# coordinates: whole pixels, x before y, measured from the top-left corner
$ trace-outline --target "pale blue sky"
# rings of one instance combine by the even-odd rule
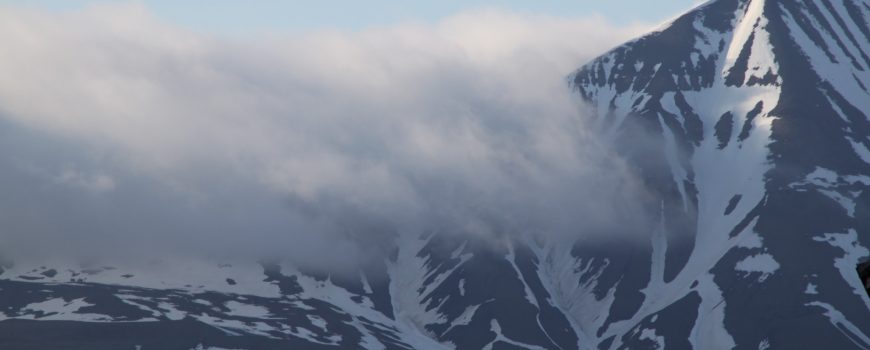
[[[658,1],[618,0],[434,0],[420,1],[398,0],[218,0],[139,0],[163,19],[195,29],[222,32],[241,32],[263,30],[288,30],[333,28],[354,29],[385,25],[406,21],[432,21],[463,10],[485,7],[493,7],[528,13],[568,16],[579,16],[600,14],[618,24],[638,22],[656,23],[667,19],[691,7],[698,0],[662,0]],[[56,10],[80,8],[90,3],[121,0],[0,0],[1,3],[41,7]]]

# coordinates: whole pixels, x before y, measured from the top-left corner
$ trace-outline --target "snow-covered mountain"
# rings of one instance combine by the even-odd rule
[[[617,48],[571,74],[569,87],[594,108],[596,127],[640,175],[651,195],[642,203],[658,223],[637,234],[598,235],[571,243],[509,234],[495,244],[488,238],[438,230],[423,237],[400,236],[392,246],[384,248],[354,274],[326,275],[283,264],[209,262],[193,259],[159,261],[144,268],[57,263],[5,264],[0,270],[0,346],[12,349],[191,349],[195,348],[390,349],[719,349],[870,348],[870,302],[855,267],[870,256],[870,41],[870,0],[715,0],[701,6],[648,35]]]
[[[753,0],[721,0],[708,3],[668,24],[664,29],[617,48],[578,71],[571,79],[574,89],[597,108],[598,124],[619,144],[657,194],[658,203],[649,203],[650,210],[661,210],[662,234],[654,234],[649,250],[637,252],[625,262],[631,272],[605,271],[618,276],[607,321],[589,325],[601,341],[634,348],[657,343],[672,348],[870,348],[870,303],[855,266],[870,255],[870,191],[870,118],[870,2],[849,0],[799,1]]]

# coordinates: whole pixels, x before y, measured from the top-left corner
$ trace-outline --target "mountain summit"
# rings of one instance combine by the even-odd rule
[[[670,348],[694,347],[701,348],[870,348],[870,302],[855,267],[870,256],[870,153],[870,29],[870,2],[846,0],[802,1],[750,0],[721,0],[708,3],[673,21],[661,30],[624,45],[590,63],[571,76],[571,86],[596,109],[597,121],[644,176],[660,203],[649,203],[650,210],[660,210],[665,236],[652,244],[651,259],[638,259],[633,268],[650,271],[650,276],[629,286],[620,282],[610,314],[618,328],[604,326],[602,335],[612,334],[618,344],[653,339]],[[632,294],[631,301],[617,297]]]
[[[14,349],[186,349],[215,347],[257,349],[789,349],[870,349],[870,300],[864,287],[870,250],[870,6],[868,0],[719,0],[708,2],[647,35],[623,45],[585,65],[569,77],[570,89],[591,107],[594,126],[637,174],[649,195],[636,199],[654,223],[638,232],[601,234],[568,242],[525,234],[504,235],[498,245],[475,235],[432,232],[421,238],[398,234],[394,245],[369,247],[377,252],[354,273],[339,275],[315,272],[283,263],[207,262],[184,258],[154,262],[148,268],[54,263],[0,265],[0,344]]]

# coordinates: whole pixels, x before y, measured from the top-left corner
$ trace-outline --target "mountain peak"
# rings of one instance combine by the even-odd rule
[[[741,85],[753,82],[773,82],[778,72],[772,47],[770,43],[769,22],[765,15],[765,0],[751,0],[743,4],[745,8],[743,16],[736,19],[732,37],[725,53],[727,78],[730,85]]]
[[[610,310],[621,310],[621,315],[601,324],[601,339],[611,336],[626,347],[641,347],[642,339],[629,337],[624,324],[664,332],[666,345],[687,338],[695,348],[870,348],[870,301],[854,269],[870,255],[870,112],[870,2],[863,0],[786,1],[744,0],[717,0],[699,6],[659,30],[617,48],[587,64],[570,77],[572,88],[593,107],[595,122],[639,173],[658,200],[647,204],[650,212],[661,213],[662,236],[653,238],[648,261],[636,264],[608,255],[609,264],[630,264],[630,269],[652,270],[649,281],[616,287],[615,295],[636,295],[613,302]],[[699,317],[685,329],[661,314],[674,310]],[[626,277],[617,271],[613,279]]]
[[[716,0],[706,3],[679,17],[661,29],[616,49],[587,66],[595,71],[586,70],[586,74],[574,74],[575,87],[585,85],[580,80],[590,78],[599,83],[617,84],[621,91],[633,86],[623,78],[634,75],[642,85],[632,87],[640,89],[650,82],[677,90],[696,89],[711,85],[718,74],[729,86],[781,84],[779,64],[803,66],[822,77],[829,71],[849,69],[856,71],[837,73],[848,77],[853,74],[857,77],[847,80],[860,81],[860,75],[870,71],[870,56],[867,52],[870,16],[870,5],[865,1],[823,1]],[[632,67],[616,67],[612,76],[603,76],[607,62],[613,60],[625,61],[628,49],[635,52],[639,62]],[[678,76],[672,79],[654,77],[660,69]],[[720,68],[719,73],[709,70],[714,64]],[[866,92],[866,85],[862,83],[856,87]],[[604,68],[595,66],[604,62]]]

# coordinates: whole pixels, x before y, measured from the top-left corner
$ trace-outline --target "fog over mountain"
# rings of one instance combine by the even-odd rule
[[[366,230],[405,232],[448,228],[486,236],[501,228],[575,234],[579,228],[611,225],[614,211],[634,185],[619,160],[610,156],[583,123],[581,103],[566,90],[564,76],[579,64],[636,33],[642,28],[619,28],[597,18],[566,19],[483,10],[459,14],[434,24],[404,24],[355,32],[268,33],[254,38],[228,38],[199,34],[162,22],[138,4],[106,4],[77,12],[57,14],[11,7],[0,10],[0,40],[5,44],[0,63],[0,113],[3,125],[1,224],[10,255],[25,245],[32,249],[111,247],[110,251],[152,243],[155,250],[208,246],[221,252],[246,253],[323,257],[321,252],[354,248],[341,242],[348,235],[367,235]],[[589,33],[585,38],[567,43],[562,38],[577,32]],[[361,239],[384,239],[382,232]]]

